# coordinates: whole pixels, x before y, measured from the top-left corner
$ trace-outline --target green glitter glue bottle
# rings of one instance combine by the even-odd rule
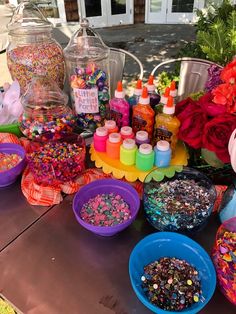
[[[155,155],[151,145],[146,143],[140,145],[136,155],[136,168],[143,171],[147,171],[151,170],[154,164],[154,157]]]

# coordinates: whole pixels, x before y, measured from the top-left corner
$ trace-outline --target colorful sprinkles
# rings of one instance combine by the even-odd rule
[[[112,193],[107,194],[99,194],[93,198],[89,199],[89,201],[83,205],[80,214],[81,218],[86,222],[95,226],[114,226],[123,223],[131,218],[131,214],[129,206],[120,195]]]
[[[1,153],[0,151],[0,172],[3,172],[13,168],[22,160],[21,156],[17,155],[19,154],[15,154]]]
[[[182,260],[175,258],[164,257],[149,264],[144,267],[144,272],[141,278],[141,285],[150,302],[164,310],[173,311],[180,311],[189,307],[195,303],[201,302],[204,298],[202,294],[198,271],[192,266],[184,260]]]

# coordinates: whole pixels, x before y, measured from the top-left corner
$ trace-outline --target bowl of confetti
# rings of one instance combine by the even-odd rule
[[[113,179],[101,179],[90,183],[81,188],[76,194],[73,201],[73,211],[78,222],[86,229],[98,235],[105,236],[112,236],[128,227],[136,218],[140,205],[140,201],[138,193],[132,186],[125,182]]]
[[[171,231],[189,234],[193,234],[196,232],[201,230],[207,223],[213,208],[216,198],[216,191],[213,184],[209,178],[199,171],[185,166],[181,172],[176,172],[174,176],[171,178],[166,177],[160,182],[156,180],[155,170],[149,173],[145,179],[144,186],[144,209],[147,220],[153,227],[160,231]]]
[[[196,314],[209,302],[214,293],[216,285],[216,276],[213,264],[207,252],[197,243],[186,236],[173,232],[159,232],[147,236],[138,243],[134,248],[131,253],[129,261],[129,273],[132,286],[139,300],[148,308],[155,313],[162,314],[172,314],[182,312],[185,314]]]
[[[10,185],[15,182],[17,178],[22,172],[25,167],[26,164],[25,151],[23,147],[17,144],[11,143],[1,143],[0,146],[0,187],[4,187]]]

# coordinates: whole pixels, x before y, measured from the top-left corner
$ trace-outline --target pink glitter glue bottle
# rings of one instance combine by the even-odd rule
[[[118,127],[119,128],[130,125],[129,124],[129,104],[125,99],[125,94],[123,90],[122,83],[121,81],[118,81],[117,85],[117,89],[115,91],[115,97],[110,100],[110,109],[111,119],[115,121]]]

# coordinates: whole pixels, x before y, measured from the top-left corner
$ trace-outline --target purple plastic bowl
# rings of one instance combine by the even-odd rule
[[[24,148],[21,146],[17,144],[11,143],[3,143],[1,144],[0,145],[0,153],[16,154],[20,156],[22,159],[16,166],[8,170],[1,172],[0,173],[0,187],[3,187],[8,186],[15,182],[17,178],[21,173],[25,167],[26,163],[26,157],[25,159],[26,154]]]
[[[73,210],[77,220],[83,227],[92,232],[99,235],[104,236],[111,236],[123,230],[129,226],[135,219],[137,215],[140,205],[140,201],[139,196],[136,190],[132,186],[125,182],[113,179],[101,179],[90,183],[81,188],[75,195],[73,202]],[[131,214],[131,218],[123,223],[113,226],[104,227],[94,226],[83,221],[80,216],[80,212],[84,204],[89,201],[89,200],[97,195],[103,193],[110,193],[119,194],[127,203],[130,207]]]

